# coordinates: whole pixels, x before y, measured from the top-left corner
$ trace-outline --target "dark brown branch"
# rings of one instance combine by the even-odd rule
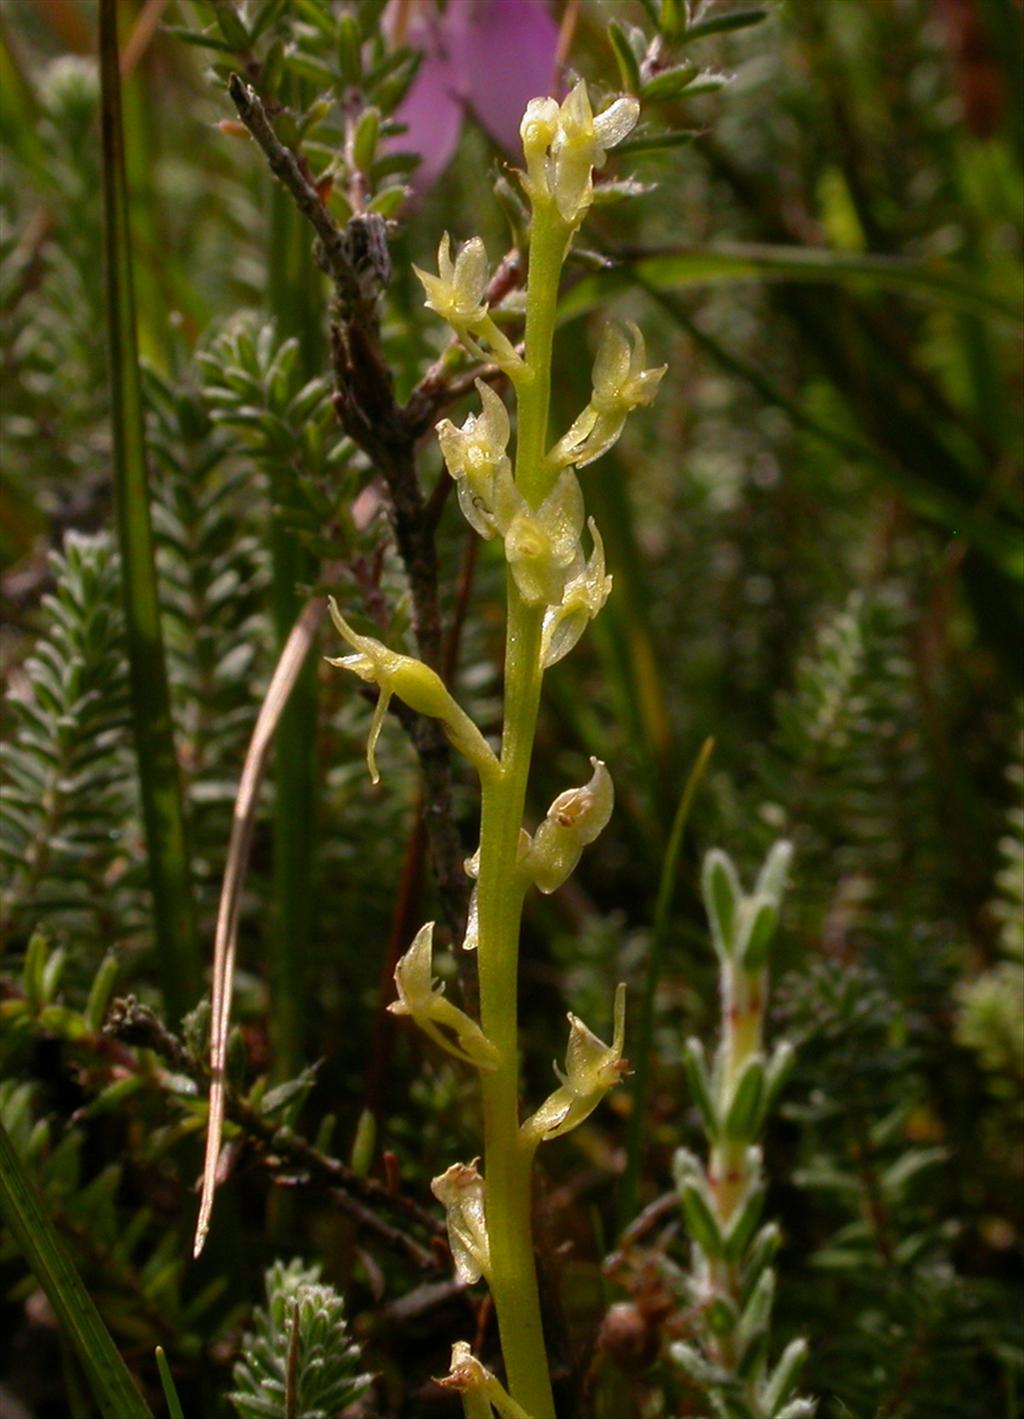
[[[391,276],[385,222],[372,214],[356,217],[343,229],[336,224],[305,172],[300,158],[277,138],[260,97],[235,74],[229,81],[229,91],[241,120],[264,153],[272,172],[283,184],[318,237],[317,256],[336,287],[337,311],[331,328],[336,410],[345,432],[368,457],[387,488],[395,540],[408,577],[413,607],[413,629],[421,659],[440,670],[443,652],[435,543],[415,469],[415,443],[422,430],[396,402],[391,374],[380,350],[376,312],[377,298]],[[424,815],[441,902],[441,914],[454,939],[460,939],[465,927],[468,886],[461,864],[465,853],[453,820],[450,749],[438,722],[413,715],[400,715],[420,759],[424,780]]]
[[[281,143],[274,132],[263,103],[252,88],[233,73],[228,79],[228,89],[240,119],[263,152],[273,173],[289,192],[303,216],[309,221],[319,239],[323,267],[331,277],[343,302],[354,305],[358,297],[358,284],[351,260],[347,234],[333,219],[307,176],[294,152]]]
[[[268,1120],[243,1098],[226,1091],[226,1116],[237,1125],[260,1153],[263,1164],[273,1171],[301,1172],[324,1190],[334,1203],[378,1239],[425,1270],[439,1270],[441,1254],[426,1247],[380,1216],[378,1210],[393,1212],[423,1228],[431,1238],[442,1238],[445,1230],[436,1217],[412,1199],[400,1193],[393,1193],[376,1179],[357,1174],[343,1162],[320,1151],[302,1135]],[[204,1088],[208,1085],[208,1073],[176,1035],[148,1008],[130,996],[114,1001],[103,1031],[108,1037],[136,1047],[150,1049],[173,1069]]]

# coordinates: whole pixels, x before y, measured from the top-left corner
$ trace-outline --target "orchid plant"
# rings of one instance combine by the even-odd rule
[[[473,237],[454,253],[447,233],[440,242],[437,274],[417,270],[430,308],[443,318],[470,354],[485,359],[511,387],[518,415],[513,458],[509,412],[497,390],[478,380],[481,409],[459,428],[443,419],[436,434],[464,516],[482,538],[501,541],[507,566],[507,628],[502,737],[497,754],[432,670],[355,632],[332,602],[333,623],[354,652],[334,662],[381,687],[366,757],[376,779],[374,747],[391,694],[440,721],[452,743],[476,768],[482,791],[480,845],[465,867],[475,882],[464,948],[477,951],[480,1022],[447,1001],[432,977],[432,922],[423,927],[396,969],[396,1013],[409,1014],[432,1039],[479,1072],[483,1107],[483,1163],[454,1163],[432,1186],[445,1208],[456,1276],[468,1284],[486,1278],[496,1309],[509,1392],[458,1341],[446,1385],[461,1391],[467,1419],[481,1419],[495,1408],[504,1419],[555,1419],[544,1340],[531,1233],[531,1172],[536,1149],[579,1125],[623,1077],[625,990],[621,984],[615,994],[613,1040],[607,1045],[572,1013],[565,1062],[556,1090],[523,1122],[519,1110],[517,967],[523,901],[532,886],[548,894],[563,884],[608,820],[615,800],[611,774],[596,758],[588,782],[558,795],[532,837],[522,826],[543,672],[570,652],[611,592],[600,533],[590,518],[590,556],[584,550],[585,503],[577,471],[612,448],[633,408],[651,404],[665,367],[647,368],[643,339],[637,327],[606,329],[594,362],[592,398],[567,431],[552,442],[548,431],[553,339],[561,269],[594,197],[593,173],[638,121],[637,98],[621,96],[595,115],[585,84],[580,81],[562,102],[542,97],[529,102],[520,128],[526,169],[519,177],[532,209],[524,342],[517,348],[499,326],[486,301],[489,273],[483,242]]]

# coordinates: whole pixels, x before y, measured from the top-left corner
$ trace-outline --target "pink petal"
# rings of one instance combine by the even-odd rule
[[[549,95],[554,89],[556,55],[559,31],[543,0],[449,0],[449,13],[460,12],[468,20],[461,52],[461,89],[483,127],[494,140],[510,154],[520,153],[519,125],[529,99]]]
[[[414,190],[422,192],[433,184],[445,169],[454,154],[464,117],[464,103],[460,90],[461,54],[464,25],[452,22],[451,17],[420,13],[410,26],[405,39],[411,46],[424,50],[424,57],[412,86],[392,117],[406,126],[406,132],[388,142],[387,150],[418,153],[422,161],[410,180]]]

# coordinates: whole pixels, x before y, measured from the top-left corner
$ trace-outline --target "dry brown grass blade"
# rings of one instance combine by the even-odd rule
[[[209,1110],[201,1198],[194,1243],[194,1257],[201,1253],[210,1225],[225,1112],[225,1062],[241,891],[248,863],[257,800],[275,730],[325,614],[327,604],[317,599],[306,604],[292,629],[277,664],[253,730],[238,789],[216,924],[212,987]]]
[[[134,70],[145,53],[156,32],[169,0],[146,0],[121,54],[121,79],[127,78]]]

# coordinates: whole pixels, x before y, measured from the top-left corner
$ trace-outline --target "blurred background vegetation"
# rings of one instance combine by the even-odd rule
[[[595,338],[608,311],[642,320],[652,361],[670,365],[656,406],[586,478],[616,591],[577,655],[548,676],[530,806],[535,816],[595,753],[615,771],[618,812],[571,885],[529,912],[522,973],[525,1086],[546,1093],[567,1007],[606,1027],[611,982],[630,982],[629,1055],[649,1061],[642,1128],[627,1084],[570,1141],[546,1152],[539,1207],[544,1287],[564,1412],[610,1419],[704,1412],[664,1351],[688,1326],[673,1286],[686,1243],[672,1214],[616,1254],[621,1227],[670,1189],[672,1149],[700,1136],[683,1077],[682,1042],[715,1019],[715,975],[695,879],[702,851],[722,842],[749,872],[780,832],[797,844],[772,1027],[796,1033],[800,1057],[766,1144],[771,1210],[783,1226],[776,1336],[810,1335],[805,1388],[829,1417],[1020,1414],[1024,1036],[1022,290],[1024,17],[1017,0],[778,0],[757,24],[707,36],[699,59],[732,79],[661,94],[648,137],[615,165],[642,186],[628,201],[596,207],[565,294],[553,418],[564,427],[586,400]],[[4,459],[0,485],[4,681],[0,1116],[129,1366],[162,1411],[153,1348],[162,1345],[188,1415],[224,1414],[243,1332],[272,1335],[274,1310],[252,1321],[274,1259],[305,1258],[346,1301],[352,1370],[377,1376],[352,1413],[419,1417],[456,1412],[434,1385],[456,1329],[494,1347],[493,1325],[471,1297],[352,1218],[315,1164],[273,1144],[280,1123],[371,1180],[401,1174],[403,1195],[426,1206],[428,1178],[475,1147],[473,1086],[385,1013],[396,952],[437,908],[421,826],[416,756],[396,725],[384,731],[376,790],[362,762],[368,704],[313,656],[290,706],[262,798],[242,907],[232,1081],[251,1118],[236,1118],[208,1251],[189,1262],[204,1119],[201,991],[244,750],[284,636],[311,593],[359,597],[397,644],[410,616],[373,469],[342,433],[331,405],[327,294],[303,226],[235,119],[222,76],[236,67],[272,93],[318,174],[354,130],[370,93],[386,122],[415,63],[377,44],[377,74],[354,69],[345,16],[368,29],[381,5],[282,0],[237,11],[228,0],[120,4],[130,234],[163,644],[186,829],[182,878],[194,904],[171,933],[152,906],[116,518],[101,194],[97,6],[88,0],[21,0],[0,13]],[[430,266],[440,232],[484,236],[493,259],[513,244],[515,212],[491,196],[509,161],[468,114],[451,164],[410,197],[400,134],[341,162],[333,211],[343,223],[354,171],[394,224],[381,339],[403,399],[442,350],[409,265]],[[9,1235],[0,1233],[0,1413],[37,1418],[94,1412],[77,1362]],[[435,498],[443,621],[460,625],[456,684],[481,724],[494,727],[501,662],[501,560]],[[556,1],[567,65],[612,93],[630,77],[607,26],[664,26],[666,5]],[[708,736],[715,748],[695,795],[666,917],[651,940],[669,830],[686,779]],[[110,999],[132,994],[186,1042],[178,1057],[146,1026],[102,1031]],[[475,844],[473,795],[457,775],[454,816],[467,854]],[[417,458],[427,497],[445,474],[429,435]],[[629,1198],[620,1183],[629,1156],[638,1182]]]

